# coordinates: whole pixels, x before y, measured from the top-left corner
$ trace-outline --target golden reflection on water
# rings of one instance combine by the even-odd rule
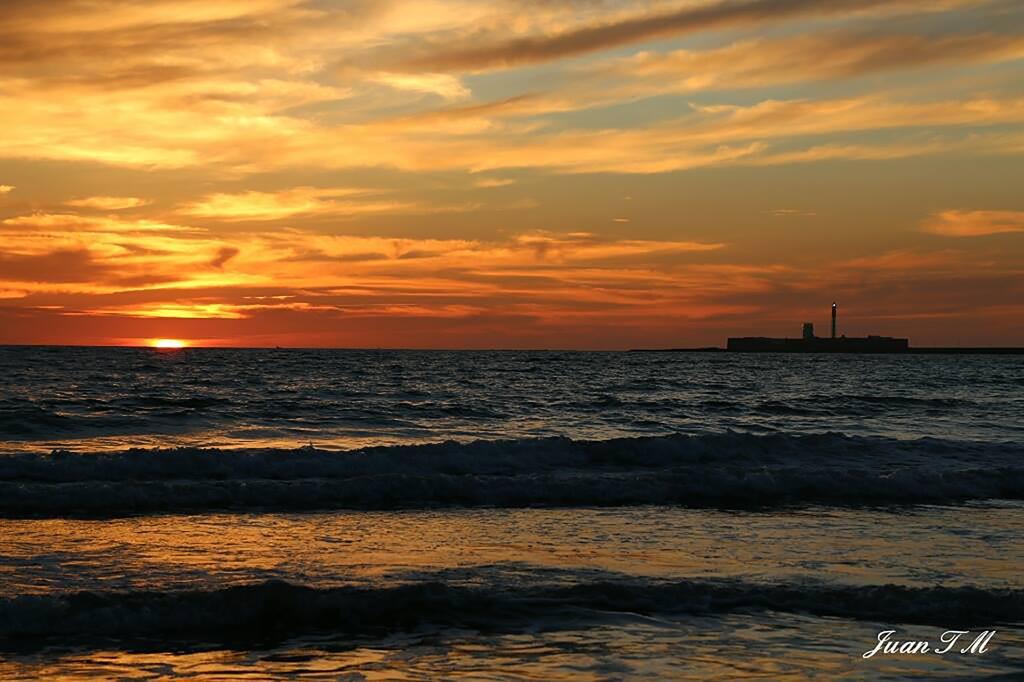
[[[13,594],[85,589],[180,589],[238,584],[276,578],[318,586],[415,579],[436,570],[491,565],[603,570],[655,577],[738,577],[768,580],[823,578],[851,583],[982,584],[995,587],[1020,587],[1024,518],[1019,504],[978,505],[965,514],[963,508],[937,508],[899,513],[869,510],[817,510],[752,514],[666,508],[493,510],[489,509],[354,513],[155,516],[108,520],[0,520],[0,589]]]
[[[629,679],[658,680],[683,679],[729,681],[740,679],[761,679],[794,682],[806,680],[972,679],[1014,672],[1014,663],[993,649],[991,656],[937,658],[932,656],[862,659],[860,654],[872,644],[879,625],[841,619],[822,619],[792,614],[768,614],[694,617],[681,621],[638,618],[622,623],[547,631],[498,634],[453,630],[395,635],[375,640],[340,642],[327,637],[308,637],[269,645],[261,650],[93,651],[86,654],[71,653],[38,661],[26,656],[0,663],[0,675],[4,680],[157,679],[172,677],[207,680],[269,680],[291,678],[318,680],[363,680],[371,682],[496,679],[550,681]],[[1024,629],[1004,629],[999,632],[1001,653],[1019,650],[1024,643]],[[901,629],[909,637],[936,641],[942,628],[915,626]]]
[[[816,509],[754,513],[666,508],[568,509],[450,509],[438,511],[152,516],[107,520],[0,520],[0,595],[77,591],[206,589],[275,579],[321,587],[349,584],[376,586],[433,579],[443,569],[448,584],[481,579],[480,568],[489,567],[502,580],[528,579],[531,571],[555,569],[544,579],[572,583],[591,570],[670,578],[734,577],[749,581],[825,580],[858,584],[1022,586],[1024,504],[1004,503],[959,507],[920,508],[900,511]],[[762,611],[704,616],[644,616],[620,612],[611,622],[561,613],[558,627],[539,625],[505,633],[445,627],[360,636],[322,634],[238,647],[160,641],[148,650],[145,642],[77,649],[54,640],[43,652],[0,653],[0,679],[141,679],[264,680],[291,677],[324,680],[467,680],[690,679],[731,680],[748,677],[777,680],[892,678],[947,675],[964,679],[1016,670],[1005,657],[939,659],[932,656],[860,660],[885,624]],[[1002,627],[998,642],[1005,652],[1024,645],[1024,630]],[[900,627],[936,639],[937,629]]]

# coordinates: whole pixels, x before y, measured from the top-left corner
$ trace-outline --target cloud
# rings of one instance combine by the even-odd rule
[[[15,188],[14,186],[6,185],[0,185],[0,195],[6,194],[12,192]]]
[[[683,6],[547,3],[510,22],[507,4],[440,1],[430,5],[360,3],[342,7],[283,0],[265,0],[251,4],[217,0],[208,7],[189,1],[181,11],[162,1],[131,8],[120,3],[57,2],[34,12],[27,3],[6,3],[0,13],[0,126],[20,133],[0,139],[0,158],[85,161],[152,170],[188,168],[224,169],[237,174],[298,167],[333,168],[388,167],[407,170],[486,168],[490,147],[513,147],[526,138],[544,141],[544,122],[514,123],[511,118],[543,116],[673,92],[841,76],[906,65],[1003,59],[1020,55],[1020,37],[1012,34],[889,34],[853,29],[759,41],[742,40],[718,49],[649,53],[596,65],[591,71],[541,74],[545,92],[511,93],[499,102],[470,102],[444,111],[423,111],[434,98],[409,98],[409,92],[431,93],[449,101],[470,99],[473,92],[458,76],[438,70],[393,71],[388,64],[429,44],[456,45],[475,37],[481,21],[489,44],[478,49],[499,50],[523,40],[539,55],[564,49],[613,47],[649,37],[798,17],[837,16],[850,20],[912,10],[944,11],[969,2],[928,3],[915,0],[840,0],[831,4],[808,0],[748,0]],[[476,160],[460,150],[456,161],[447,161],[449,143],[473,145]],[[707,149],[686,157],[718,158]],[[348,58],[344,69],[335,68],[340,54]],[[568,159],[566,167],[586,166]],[[492,82],[480,90],[496,91]]]
[[[590,62],[568,69],[568,78],[549,91],[525,93],[488,102],[480,102],[400,117],[395,124],[445,125],[454,129],[494,129],[494,121],[600,108],[644,98],[669,95],[756,88],[840,80],[904,69],[1010,61],[1024,58],[1024,35],[986,32],[920,33],[893,33],[849,28],[805,35],[789,35],[775,39],[745,39],[720,47],[700,50],[644,51],[625,57]]]
[[[513,168],[545,168],[567,173],[657,173],[719,165],[767,165],[840,158],[892,158],[942,152],[954,148],[997,153],[1012,153],[1022,145],[1003,138],[1003,132],[990,141],[980,134],[967,138],[956,129],[943,136],[940,129],[1024,122],[1024,98],[985,98],[933,101],[899,101],[880,96],[865,96],[820,100],[763,100],[750,105],[692,105],[690,112],[678,118],[634,128],[528,130],[522,133],[447,139],[431,152],[432,143],[414,138],[387,146],[391,150],[405,149],[408,155],[391,160],[409,170],[447,169],[494,170]],[[814,143],[813,137],[860,134],[899,128],[934,129],[928,138],[905,137],[896,143]],[[368,137],[376,131],[370,127]]]
[[[169,302],[157,305],[134,305],[114,306],[85,309],[75,312],[76,315],[81,315],[97,317],[108,316],[118,316],[140,318],[202,319],[242,319],[246,317],[245,306],[241,306],[219,303],[196,303],[178,304]]]
[[[237,247],[199,228],[169,224],[145,218],[37,213],[0,220],[0,230],[8,259],[0,270],[0,278],[17,276],[20,280],[31,274],[30,281],[42,283],[34,288],[43,291],[54,289],[48,283],[73,282],[75,291],[87,296],[133,288],[186,287],[213,283],[239,284],[250,276],[210,271],[210,263],[220,258],[226,259]]]
[[[507,186],[515,184],[516,180],[508,178],[486,178],[475,181],[474,186],[478,188],[495,188]]]
[[[749,105],[692,105],[689,112],[678,118],[634,128],[574,128],[536,129],[479,135],[429,138],[371,125],[353,129],[344,139],[356,139],[388,153],[374,157],[373,162],[413,171],[469,169],[474,172],[515,168],[543,168],[572,173],[656,173],[719,165],[752,164],[778,164],[840,158],[891,158],[941,152],[958,145],[994,153],[1013,153],[1021,144],[986,144],[975,137],[964,146],[958,130],[943,139],[940,129],[1024,122],[1024,99],[1014,97],[957,99],[930,101],[902,101],[880,96],[864,96],[830,99],[763,100]],[[928,140],[914,142],[822,144],[809,140],[812,136],[849,135],[903,128],[934,129]],[[323,150],[332,148],[326,144],[315,148],[279,150],[278,163],[337,164],[340,157],[324,158]],[[362,158],[363,151],[356,151],[344,159]],[[793,140],[786,147],[775,146]]]
[[[875,73],[936,65],[1016,60],[1024,57],[1024,37],[1018,34],[982,33],[958,33],[931,35],[908,33],[883,33],[848,29],[769,40],[763,39],[745,40],[710,50],[679,50],[671,52],[643,52],[611,62],[588,66],[582,73],[600,76],[604,83],[612,76],[624,79],[616,84],[616,97],[640,96],[744,88],[762,88],[774,85],[850,78]],[[608,96],[598,93],[598,103]]]
[[[447,100],[454,100],[465,99],[471,95],[470,91],[465,87],[459,79],[448,74],[434,73],[424,73],[410,74],[381,72],[370,77],[371,80],[382,83],[395,89],[437,95]]]
[[[800,209],[788,208],[780,208],[769,211],[770,214],[776,217],[812,217],[817,215],[817,212]]]
[[[268,47],[250,50],[244,60],[265,59],[274,51],[269,45],[293,31],[308,14],[297,10],[295,0],[258,0],[248,3],[225,0],[171,2],[162,0],[136,5],[101,0],[97,2],[80,2],[76,0],[57,0],[43,4],[21,0],[6,0],[0,11],[0,67],[35,71],[43,61],[85,62],[121,57],[109,64],[112,70],[148,65],[187,66],[186,72],[203,70],[194,62],[181,58],[191,49],[207,58],[218,56],[220,61],[228,57],[223,48],[224,42],[260,38],[266,40]],[[158,54],[165,55],[164,61],[152,58]],[[96,35],[103,35],[104,40],[96,40]]]
[[[815,0],[721,0],[695,6],[691,4],[669,12],[642,14],[611,23],[572,29],[553,35],[528,36],[502,41],[440,48],[409,61],[408,66],[439,71],[471,71],[543,62],[614,48],[630,44],[681,35],[698,31],[773,22],[805,16],[832,15],[873,10],[888,11],[926,11],[935,7],[935,3],[909,0],[832,0],[826,3]]]
[[[197,228],[147,219],[130,219],[114,216],[86,216],[70,213],[34,213],[32,214],[12,217],[0,221],[0,228],[25,228],[85,232],[95,231],[100,232],[196,232]]]
[[[272,221],[298,216],[328,215],[338,217],[348,217],[375,214],[412,214],[455,213],[479,210],[482,205],[475,203],[447,204],[432,204],[384,198],[381,190],[354,188],[331,188],[297,187],[273,192],[249,191],[238,193],[216,193],[181,207],[178,212],[183,215],[225,221]]]
[[[59,283],[88,282],[103,278],[109,273],[109,267],[96,262],[90,252],[84,248],[78,249],[63,249],[37,254],[18,254],[6,253],[0,254],[0,281],[29,282],[42,283],[46,282]]]
[[[71,200],[64,203],[69,206],[83,208],[91,208],[108,211],[114,211],[141,207],[152,203],[148,200],[134,197],[95,196]]]
[[[588,233],[567,233],[535,232],[520,234],[504,241],[489,241],[446,239],[399,239],[395,238],[323,235],[291,230],[287,235],[276,236],[260,248],[264,253],[284,261],[322,262],[328,265],[339,262],[363,263],[362,275],[367,276],[383,268],[390,273],[399,274],[396,261],[402,261],[403,272],[431,275],[443,270],[452,272],[541,266],[546,267],[607,264],[629,260],[661,262],[684,254],[717,251],[726,245],[717,242],[638,240],[604,238]],[[299,272],[303,286],[317,281],[318,273],[307,266]],[[292,250],[290,255],[278,256],[285,249]],[[422,265],[417,262],[431,260]]]
[[[681,260],[723,249],[723,243],[605,238],[591,233],[532,232],[497,241],[340,236],[288,230],[237,236],[234,244],[183,235],[175,247],[124,251],[93,235],[82,240],[95,245],[89,253],[82,247],[20,255],[3,264],[5,271],[19,275],[8,278],[17,281],[62,258],[75,266],[62,268],[83,283],[74,292],[34,283],[25,305],[61,305],[90,314],[194,318],[245,318],[251,314],[246,292],[255,286],[269,287],[284,298],[260,300],[259,307],[292,306],[301,301],[321,308],[326,305],[373,305],[381,310],[413,306],[422,314],[471,304],[488,308],[502,301],[545,308],[560,300],[558,308],[633,305],[658,298],[657,290],[676,287],[674,270]],[[34,242],[24,237],[17,245],[22,249],[43,249],[52,239]],[[230,260],[231,273],[218,271]]]
[[[955,270],[958,265],[963,265],[965,261],[965,254],[956,251],[924,252],[907,249],[888,251],[878,255],[851,259],[841,263],[837,266],[857,271],[889,271],[899,273],[907,273],[911,271],[948,271]]]
[[[1024,211],[962,210],[947,210],[935,214],[922,224],[922,230],[929,233],[950,237],[973,237],[999,234],[1024,232]]]
[[[298,187],[274,192],[248,191],[234,194],[220,193],[209,195],[194,203],[185,206],[179,210],[184,215],[225,220],[276,220],[298,215],[324,214],[351,215],[399,211],[412,208],[411,203],[366,198],[373,190],[357,188],[331,188]]]
[[[214,259],[209,262],[214,268],[222,268],[230,260],[239,254],[240,250],[238,248],[226,246],[219,249]]]
[[[724,248],[726,244],[688,241],[667,241],[604,239],[588,233],[573,233],[565,235],[556,235],[545,233],[518,235],[515,243],[521,247],[532,250],[538,259],[548,262],[604,261],[641,256],[651,258],[673,254],[714,251]]]
[[[301,249],[293,249],[293,254],[280,260],[287,262],[295,262],[312,261],[342,263],[355,263],[372,261],[389,260],[390,256],[384,253],[376,252],[355,252],[335,254],[329,254],[317,249]]]
[[[980,314],[976,305],[966,314],[964,305],[983,298],[993,306],[1014,306],[1020,295],[1020,268],[950,251],[897,250],[809,267],[720,261],[728,253],[719,243],[618,239],[587,232],[529,232],[498,240],[418,239],[330,235],[279,229],[257,235],[240,233],[232,274],[215,272],[207,279],[160,283],[157,276],[172,263],[156,258],[147,284],[144,270],[100,288],[62,283],[18,283],[6,287],[22,316],[49,309],[36,326],[42,330],[60,329],[79,319],[118,337],[159,335],[149,324],[175,322],[176,336],[218,339],[223,343],[381,346],[428,332],[432,344],[468,346],[470,337],[486,347],[528,329],[522,345],[592,347],[597,337],[610,347],[665,344],[688,330],[708,329],[704,343],[719,343],[740,324],[772,325],[780,319],[812,319],[805,302],[820,290],[842,291],[849,326],[874,315],[866,332],[913,334],[909,320],[956,319]],[[219,253],[192,245],[188,250],[209,260]],[[195,260],[185,268],[191,276],[201,268]]]
[[[851,24],[909,8],[939,11],[957,7],[959,2],[925,3],[914,0],[822,3],[805,0],[722,2],[665,9],[664,2],[641,8],[610,3],[546,3],[534,13],[510,22],[507,4],[440,2],[432,6],[366,3],[345,7],[267,0],[247,9],[234,2],[178,13],[162,2],[131,10],[117,3],[58,3],[64,11],[48,10],[19,31],[14,27],[31,13],[21,3],[0,17],[0,41],[9,51],[29,50],[32,59],[0,58],[0,127],[20,132],[0,139],[0,158],[90,162],[155,171],[186,169],[221,179],[288,169],[318,170],[388,168],[411,172],[532,168],[566,172],[655,173],[717,165],[801,162],[827,152],[821,143],[777,150],[772,143],[788,136],[864,133],[896,127],[988,126],[1021,121],[1007,91],[984,96],[953,93],[929,103],[910,93],[903,104],[892,94],[808,95],[799,99],[779,99],[779,92],[713,106],[706,96],[695,109],[677,101],[651,108],[641,122],[599,109],[657,95],[843,77],[906,65],[975,63],[1020,56],[1021,38],[1012,32],[952,33],[912,32],[916,20],[901,21],[899,34],[854,27],[758,40],[732,38],[724,47],[641,54],[502,82],[466,78],[436,70],[393,72],[388,57],[407,56],[429,42],[455,44],[473,38],[477,21],[506,39],[557,40],[597,29],[634,37],[666,20],[673,31],[695,19],[722,27],[824,13]],[[240,192],[213,187],[207,197],[186,199],[186,215],[233,220],[259,220],[211,202],[241,203]],[[307,214],[290,210],[317,197],[262,197],[247,186],[249,204],[263,204],[269,219]],[[322,197],[312,211],[357,214],[408,208]],[[858,158],[864,141],[831,140],[827,158]],[[803,130],[780,130],[783,117],[797,118],[800,106],[808,110]],[[947,111],[960,104],[961,117],[945,121],[928,110]],[[477,92],[506,93],[499,101],[473,101]],[[409,97],[410,93],[429,93],[460,105],[438,108],[436,97]],[[341,54],[351,57],[343,70],[336,65]],[[589,109],[586,120],[570,114]]]
[[[923,191],[901,191],[893,159],[947,154],[922,186],[933,194],[951,188],[1015,207],[1009,184],[967,172],[997,154],[1000,167],[1024,151],[1024,104],[1016,78],[1023,59],[1019,7],[1001,0],[814,0],[546,0],[524,8],[507,0],[403,0],[339,2],[312,0],[7,1],[0,4],[0,129],[0,157],[19,186],[0,216],[0,342],[12,336],[10,321],[23,314],[41,339],[151,338],[190,329],[203,338],[382,346],[413,338],[454,345],[513,343],[538,346],[669,342],[703,326],[796,317],[815,292],[835,291],[880,315],[905,313],[951,320],[983,297],[1012,308],[1021,299],[1019,258],[1000,240],[959,240],[960,250],[934,250],[935,239],[906,230],[899,216],[928,214]],[[920,229],[953,237],[1021,231],[1017,212],[956,210],[936,213]],[[834,161],[870,161],[768,173],[757,168]],[[815,193],[811,208],[793,190],[810,177]],[[714,168],[668,179],[637,176]],[[23,177],[54,178],[25,192]],[[757,231],[759,223],[793,223],[784,230]],[[875,226],[867,237],[853,228],[861,219]],[[867,190],[874,198],[869,207],[855,202]],[[829,221],[799,218],[817,212]]]

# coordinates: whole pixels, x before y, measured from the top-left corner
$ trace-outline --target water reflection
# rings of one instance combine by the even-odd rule
[[[813,509],[756,514],[654,507],[602,509],[471,509],[431,511],[169,516],[157,516],[107,520],[0,520],[0,588],[6,595],[101,589],[186,589],[280,579],[318,586],[414,580],[417,573],[472,566],[526,563],[542,567],[615,571],[653,577],[743,576],[769,580],[824,576],[849,583],[970,584],[998,587],[1022,587],[1019,569],[1024,553],[1018,539],[1024,535],[1024,504],[1008,502],[961,507],[930,507],[907,511]]]

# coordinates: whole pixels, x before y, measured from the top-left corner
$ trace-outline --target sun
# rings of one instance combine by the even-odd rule
[[[178,349],[186,347],[188,344],[184,341],[177,339],[154,339],[151,343],[151,347],[162,349]]]

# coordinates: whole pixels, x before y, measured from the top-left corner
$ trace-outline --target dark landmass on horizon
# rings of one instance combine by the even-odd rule
[[[885,336],[871,334],[861,337],[850,337],[838,334],[838,304],[834,301],[831,306],[830,332],[829,336],[816,336],[813,322],[803,322],[801,336],[796,338],[755,336],[729,337],[725,348],[715,347],[648,349],[633,349],[638,351],[657,352],[701,352],[815,354],[958,354],[1013,355],[1024,354],[1024,347],[972,346],[940,347],[912,347],[908,338]]]
[[[90,345],[68,344],[0,344],[0,348],[80,348],[143,350],[164,353],[201,350],[271,350],[388,352],[395,351],[439,352],[565,352],[650,353],[709,353],[754,354],[774,353],[797,354],[894,354],[927,355],[933,354],[986,355],[1024,355],[1024,347],[910,347],[897,351],[816,350],[732,350],[718,346],[611,349],[533,348],[405,348],[302,346],[188,346],[184,348],[164,349],[143,345]]]
[[[700,347],[692,348],[630,349],[630,352],[666,352],[709,353],[740,353],[744,354],[773,353],[832,354],[908,354],[927,355],[931,354],[990,355],[1019,355],[1024,354],[1024,347],[911,347],[901,350],[879,351],[864,351],[835,349],[831,350],[785,349],[757,350],[731,350],[720,347]]]

